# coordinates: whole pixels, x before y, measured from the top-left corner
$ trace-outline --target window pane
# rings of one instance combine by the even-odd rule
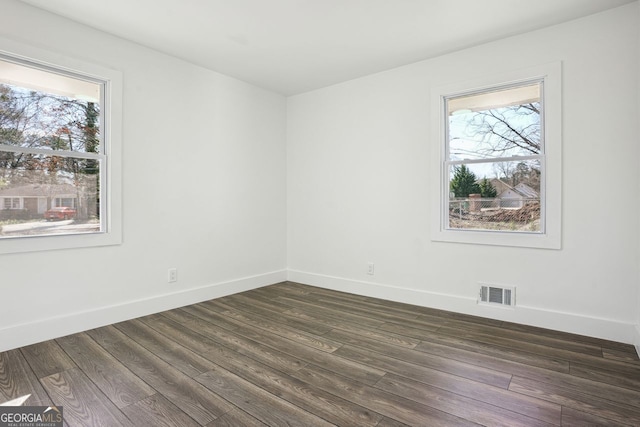
[[[0,60],[0,144],[41,149],[62,150],[90,153],[100,153],[100,100],[101,84],[95,83],[36,69],[6,61]]]
[[[541,223],[540,194],[542,174],[540,160],[529,160],[449,165],[449,186],[448,229],[470,229],[529,232],[542,232]]]
[[[102,231],[100,223],[99,162],[91,159],[66,158],[54,156],[8,153],[2,153],[16,155],[12,163],[4,164],[0,167],[0,198],[3,202],[0,206],[0,238],[41,235],[86,233]]]
[[[506,88],[470,95],[447,98],[449,160],[469,160],[505,157],[539,155],[542,151],[540,111],[541,107],[540,97],[541,83],[536,83],[523,86]]]

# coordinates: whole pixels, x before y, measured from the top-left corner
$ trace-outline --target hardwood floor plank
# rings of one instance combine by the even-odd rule
[[[247,304],[260,306],[269,310],[283,312],[291,308],[290,305],[281,302],[277,300],[271,296],[264,296],[258,288],[257,292],[246,293],[242,294],[236,294],[239,300],[246,302]]]
[[[291,403],[332,423],[342,425],[375,426],[381,419],[380,415],[327,392],[246,357],[240,355],[234,358],[216,358],[217,363],[226,370],[274,395],[286,400]]]
[[[155,394],[122,409],[135,426],[172,427],[198,427],[200,425],[161,395]]]
[[[564,407],[562,410],[562,427],[583,427],[587,426],[594,427],[619,427],[624,425],[631,426],[628,424],[622,424],[616,421],[606,419],[570,408]]]
[[[117,407],[122,408],[156,393],[153,389],[133,374],[87,335],[83,333],[79,333],[55,340],[85,374]]]
[[[601,339],[595,339],[598,340],[603,349],[612,350],[628,353],[633,355],[633,359],[640,360],[640,356],[637,351],[633,344],[628,344],[622,343]],[[574,337],[570,335],[568,338],[571,339]]]
[[[413,364],[381,354],[349,346],[346,346],[340,350],[339,355],[365,363],[389,373],[384,376],[394,375],[414,380],[439,389],[505,409],[529,417],[541,420],[547,423],[559,425],[561,410],[560,406],[543,400],[523,395],[498,387],[491,386],[455,375]]]
[[[316,287],[299,283],[293,282],[285,281],[262,288],[260,289],[267,290],[274,292],[286,292],[290,294],[297,295],[301,296],[308,295],[312,292],[317,289]]]
[[[38,378],[46,377],[52,374],[57,373],[76,367],[76,366],[54,340],[50,340],[21,348],[21,352]]]
[[[132,426],[130,421],[91,381],[79,368],[72,368],[41,378],[41,383],[57,406],[64,406],[63,414],[65,422],[70,426],[102,426],[106,427],[123,426]]]
[[[195,377],[199,382],[217,394],[222,395],[236,406],[266,424],[276,426],[331,426],[332,424],[321,418],[299,408],[285,400],[278,397],[223,369],[219,368]]]
[[[494,345],[442,334],[428,330],[413,328],[393,323],[387,323],[379,327],[379,329],[405,335],[428,342],[430,344],[439,344],[448,347],[471,351],[484,355],[500,359],[504,359],[555,371],[560,372],[568,373],[570,364],[568,361],[560,359],[535,354],[507,347],[501,347]]]
[[[282,300],[291,302],[291,309],[283,313],[287,314],[295,310],[303,313],[318,314],[322,316],[329,316],[340,320],[358,325],[369,326],[374,326],[374,327],[382,325],[385,321],[369,317],[351,313],[346,311],[323,306],[298,299],[288,298],[278,298]]]
[[[325,352],[304,345],[288,339],[254,327],[248,326],[236,329],[236,333],[251,341],[260,342],[267,346],[286,354],[293,355],[304,363],[313,363],[319,366],[338,371],[343,372],[352,379],[372,384],[379,380],[384,373],[352,361],[333,357]],[[204,321],[209,318],[207,310],[192,310]]]
[[[208,371],[213,368],[214,364],[200,355],[179,345],[174,341],[146,325],[137,319],[113,325],[118,329],[134,341],[169,364],[190,377],[194,377]]]
[[[640,360],[637,353],[635,350],[631,351],[624,351],[613,349],[603,348],[603,358],[614,360],[640,365]]]
[[[252,294],[248,293],[244,293],[240,294],[235,294],[225,298],[225,304],[239,303],[245,306],[253,307],[253,309],[260,309],[266,312],[277,313],[283,312],[289,309],[289,305],[277,300],[269,300],[267,301],[252,297]]]
[[[215,323],[216,326],[232,333],[242,326],[242,325],[223,315],[210,310],[208,312],[208,318],[211,319],[211,322],[204,320],[197,316],[190,314],[189,311],[194,311],[194,306],[167,311],[161,314],[164,316],[175,321],[183,322],[194,330],[207,330],[210,326],[211,323]]]
[[[636,377],[630,376],[626,374],[583,365],[576,363],[572,363],[570,370],[571,375],[611,385],[628,389],[638,394],[638,398],[633,400],[631,404],[636,404],[640,405],[640,376]]]
[[[440,333],[481,342],[486,344],[493,345],[503,348],[509,348],[527,352],[537,355],[551,357],[609,370],[624,372],[631,376],[640,376],[640,365],[632,364],[610,359],[606,359],[601,356],[596,356],[547,346],[539,344],[532,344],[528,342],[519,340],[493,336],[488,333],[485,334],[477,332],[465,332],[455,328],[442,327],[437,331]]]
[[[499,406],[495,406],[434,387],[406,378],[390,374],[382,378],[375,386],[377,388],[431,407],[439,410],[482,425],[501,425],[513,427],[536,427],[561,426],[561,420],[560,411],[558,411],[557,421],[553,424],[534,418],[528,417],[516,412],[510,411]]]
[[[217,419],[206,425],[206,427],[240,427],[238,426],[247,427],[266,427],[266,425],[250,415],[238,408],[235,408]]]
[[[423,426],[431,425],[436,426],[468,426],[477,424],[396,395],[364,384],[358,383],[313,365],[309,365],[294,374],[296,378],[324,389],[329,392],[388,417],[410,425]]]
[[[571,386],[585,393],[597,396],[605,395],[615,399],[621,399],[627,402],[635,402],[638,397],[637,391],[630,390],[620,387],[594,381],[567,374],[552,371],[525,364],[483,355],[476,353],[427,342],[422,342],[415,351],[424,351],[432,354],[450,358],[479,366],[483,366],[494,369],[499,369],[510,374],[550,384]]]
[[[556,403],[569,408],[628,425],[640,425],[640,408],[637,406],[630,406],[608,400],[604,398],[584,393],[580,390],[560,385],[544,383],[529,379],[520,377],[514,377],[508,390]]]
[[[173,367],[134,342],[113,326],[109,326],[88,331],[88,334],[124,365],[144,381],[168,399],[185,413],[203,426],[232,409],[231,405],[217,394],[211,392],[196,381]]]
[[[307,308],[293,308],[281,314],[288,317],[287,318],[306,325],[315,325],[315,327],[319,329],[317,333],[322,336],[339,325],[350,324],[354,326],[359,326],[374,329],[384,323],[376,321],[369,325],[364,325],[362,324],[356,325],[347,320],[340,318],[333,313],[328,312],[324,313],[317,311],[313,311]]]
[[[224,349],[230,353],[232,350],[209,338],[167,318],[160,314],[156,314],[138,319],[146,326],[165,336],[172,341],[202,356],[209,351],[219,348]]]
[[[507,339],[511,342],[522,342],[550,348],[558,349],[585,355],[589,355],[597,357],[602,357],[602,347],[596,345],[570,341],[560,338],[541,336],[531,333],[511,330],[492,326],[472,324],[468,322],[452,322],[450,321],[445,323],[439,331],[442,333],[450,328],[458,330],[462,330],[466,333],[478,333],[482,336],[488,335],[501,338]]]
[[[53,403],[43,388],[19,349],[15,349],[0,353],[0,403],[15,399],[29,394],[31,395],[25,403],[25,405],[42,406],[49,406]]]
[[[322,316],[318,314],[312,314],[303,312],[297,309],[287,311],[287,314],[291,314],[306,321],[324,325],[331,329],[339,329],[348,332],[364,336],[393,345],[396,345],[407,348],[415,348],[421,340],[392,332],[382,330],[377,327],[370,327],[355,325],[345,321],[328,316]],[[338,341],[332,341],[340,344]],[[326,339],[326,332],[324,336]]]
[[[457,361],[446,357],[436,356],[422,352],[393,346],[374,340],[347,333],[337,329],[334,329],[326,335],[331,338],[349,345],[359,347],[377,353],[383,353],[391,357],[418,365],[467,378],[483,383],[506,389],[511,379],[511,375],[502,371]],[[345,346],[335,352],[336,355],[344,354]]]
[[[234,306],[228,305],[220,300],[208,301],[200,303],[210,309],[217,311],[221,308],[223,308],[222,312],[235,312],[256,317],[262,321],[266,321],[268,323],[275,322],[279,324],[283,324],[294,329],[315,335],[322,335],[332,328],[310,322],[301,321],[294,316],[290,315],[288,311],[275,315],[271,312],[259,311],[252,310],[250,306]]]
[[[266,364],[275,364],[285,371],[290,371],[299,369],[305,364],[299,357],[295,357],[283,352],[263,344],[258,341],[254,341],[207,322],[188,313],[180,311],[163,313],[163,316],[177,324],[187,327],[221,345],[223,345],[241,354],[249,356]],[[205,325],[206,327],[198,327],[198,325]]]
[[[502,328],[517,331],[531,333],[536,335],[549,337],[558,339],[594,345],[595,346],[624,350],[633,349],[633,346],[629,344],[624,344],[598,338],[591,337],[538,327],[526,325],[507,322],[503,322]]]
[[[386,417],[384,417],[378,424],[376,427],[411,427],[406,424],[400,422]]]
[[[314,303],[321,306],[363,316],[372,318],[378,320],[402,322],[403,321],[413,321],[418,318],[418,314],[414,311],[412,312],[403,310],[395,309],[391,307],[373,303],[350,301],[347,299],[326,296],[322,296],[315,299]]]
[[[362,297],[358,297],[350,294],[317,288],[313,288],[315,289],[303,298],[306,300],[313,300],[315,304],[322,305],[335,304],[341,306],[340,309],[349,312],[351,308],[355,309],[371,317],[378,318],[381,316],[389,316],[395,320],[414,320],[422,313],[413,306],[404,306],[397,304],[391,304],[387,301]],[[287,293],[282,293],[282,297],[287,297]],[[295,295],[291,298],[296,299]]]
[[[308,346],[313,347],[326,352],[332,352],[341,346],[341,344],[318,335],[302,331],[298,328],[291,327],[284,323],[280,323],[276,319],[264,317],[234,310],[229,310],[222,313],[226,316],[244,324],[254,326],[276,334]],[[209,310],[209,306],[199,305],[196,307],[204,307]]]

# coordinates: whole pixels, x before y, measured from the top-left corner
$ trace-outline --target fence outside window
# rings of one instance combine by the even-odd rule
[[[541,204],[539,198],[482,198],[471,194],[469,198],[453,198],[449,199],[448,220],[448,229],[467,229],[501,231],[541,232]]]

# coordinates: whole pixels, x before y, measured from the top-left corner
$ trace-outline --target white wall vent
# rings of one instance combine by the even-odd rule
[[[515,287],[509,287],[485,284],[480,283],[478,304],[497,305],[511,307],[515,305]]]

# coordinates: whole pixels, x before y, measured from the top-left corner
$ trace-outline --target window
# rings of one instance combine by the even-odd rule
[[[434,226],[434,240],[487,244],[556,248],[560,246],[560,113],[560,73],[558,64],[518,72],[477,83],[456,85],[435,90],[433,96],[434,128],[438,130],[437,140],[437,177],[438,189],[434,192],[438,197],[434,212],[437,222]]]
[[[121,77],[119,72],[65,58],[53,57],[48,53],[4,40],[2,45],[13,45],[16,49],[11,52],[0,52],[0,198],[4,199],[4,209],[21,209],[20,213],[0,215],[0,253],[105,245],[120,243],[120,180],[119,176]],[[46,211],[63,207],[74,208],[74,216],[69,221],[47,222],[51,217]]]
[[[76,199],[72,198],[56,198],[55,203],[55,207],[67,207],[76,208]]]
[[[9,198],[4,198],[4,209],[8,210],[13,209],[19,209],[20,207],[20,200],[19,198],[15,198],[7,197]]]

